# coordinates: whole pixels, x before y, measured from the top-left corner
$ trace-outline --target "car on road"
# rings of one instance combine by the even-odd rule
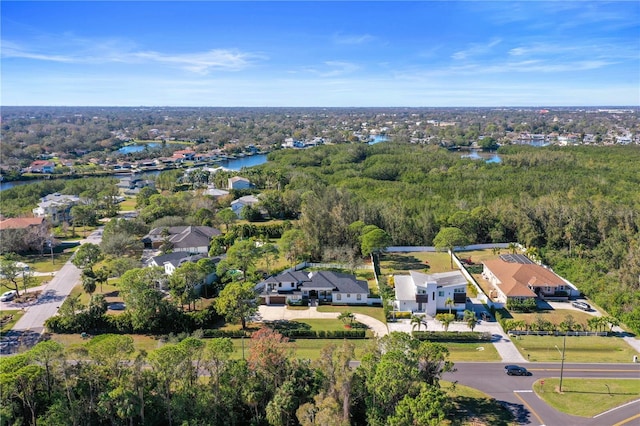
[[[1,295],[0,296],[0,301],[4,302],[13,300],[16,297],[17,293],[15,290],[11,290],[6,292]]]
[[[591,311],[591,307],[588,303],[579,301],[574,301],[573,303],[572,301],[572,306],[579,309],[586,311]]]
[[[505,367],[505,371],[507,375],[528,376],[532,374],[533,373],[529,372],[526,368],[520,366],[514,365],[508,365],[506,366]]]

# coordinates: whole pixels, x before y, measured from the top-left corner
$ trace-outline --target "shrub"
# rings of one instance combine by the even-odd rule
[[[456,331],[446,332],[420,331],[411,332],[413,337],[419,340],[437,341],[444,342],[466,342],[489,341],[491,340],[491,333],[485,332],[454,332]]]

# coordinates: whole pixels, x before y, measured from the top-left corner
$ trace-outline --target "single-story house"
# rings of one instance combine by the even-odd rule
[[[491,283],[496,292],[495,296],[500,301],[506,303],[507,299],[517,299],[521,300],[538,297],[543,298],[557,296],[578,296],[578,291],[569,283],[549,269],[535,263],[523,254],[502,254],[498,259],[488,260],[483,262],[484,269],[482,274],[485,279]]]
[[[8,218],[0,221],[0,253],[15,252],[20,252],[32,250],[42,250],[43,246],[50,237],[49,226],[49,222],[43,217],[21,217],[19,218]]]
[[[241,216],[242,210],[245,206],[249,206],[253,207],[261,201],[255,196],[251,195],[247,195],[239,198],[231,202],[231,208],[238,218]]]
[[[232,190],[234,189],[236,190],[249,189],[254,186],[253,185],[250,181],[249,179],[243,177],[237,176],[235,176],[228,179],[228,189]]]
[[[221,189],[215,188],[214,186],[210,186],[204,191],[204,195],[209,195],[215,198],[216,199],[224,197],[229,195],[229,191]]]
[[[255,286],[260,292],[260,296],[266,305],[279,304],[284,304],[288,302],[298,303],[308,301],[312,303],[319,302],[326,302],[336,305],[367,305],[369,292],[367,281],[357,280],[355,276],[331,271],[287,271],[274,276],[269,277]]]
[[[37,207],[32,210],[35,217],[46,217],[51,224],[56,225],[64,222],[68,222],[72,219],[70,213],[73,206],[80,204],[80,197],[73,195],[65,195],[58,193],[54,193],[46,196],[41,199]]]
[[[175,226],[177,227],[159,228],[155,228],[148,233],[142,240],[146,248],[157,249],[161,247],[167,239],[171,245],[172,252],[184,252],[192,254],[208,254],[211,238],[221,234],[221,231],[215,228],[206,226]]]
[[[466,304],[466,292],[467,280],[461,272],[457,270],[449,272],[428,274],[415,271],[410,271],[409,275],[394,275],[395,295],[394,310],[424,313],[430,316],[435,316],[438,312],[447,310],[458,311],[464,311]],[[452,305],[448,305],[447,301],[451,301]]]

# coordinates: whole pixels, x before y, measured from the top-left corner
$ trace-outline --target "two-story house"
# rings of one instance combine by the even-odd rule
[[[433,317],[440,311],[450,310],[455,311],[464,311],[466,304],[466,292],[467,280],[461,272],[456,270],[450,272],[427,274],[415,271],[410,271],[409,275],[394,275],[395,295],[394,308],[399,311],[405,311],[423,313]]]
[[[41,199],[37,207],[32,210],[35,217],[42,217],[47,218],[52,225],[58,225],[64,222],[71,222],[71,208],[76,205],[80,204],[80,199],[78,196],[70,195],[65,195],[58,193],[54,193],[46,196]]]

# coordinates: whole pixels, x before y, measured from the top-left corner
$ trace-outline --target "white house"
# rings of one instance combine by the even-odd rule
[[[176,226],[178,227],[159,228],[155,228],[148,233],[142,240],[146,248],[153,249],[159,249],[164,243],[169,243],[173,252],[185,252],[191,254],[207,254],[209,249],[211,239],[221,234],[219,230],[211,227],[203,226]]]
[[[312,272],[300,271],[287,271],[275,276],[269,277],[255,287],[261,291],[260,295],[266,304],[283,304],[289,302],[301,302],[308,301],[312,303],[319,302],[327,302],[336,305],[366,305],[368,301],[368,285],[366,281],[357,280],[355,276],[331,271],[316,271]]]
[[[411,270],[409,275],[394,275],[395,291],[394,308],[399,311],[404,311],[425,313],[430,316],[435,316],[437,312],[446,310],[459,311],[464,310],[466,305],[466,291],[467,281],[463,274],[459,271],[446,272],[442,273],[426,274]],[[447,305],[448,300],[452,301],[451,306]]]
[[[32,210],[35,217],[42,217],[47,218],[50,223],[54,225],[57,225],[63,222],[67,222],[71,220],[70,212],[72,207],[80,203],[80,199],[78,196],[70,195],[63,195],[59,193],[54,193],[46,196],[41,199],[37,207]]]

